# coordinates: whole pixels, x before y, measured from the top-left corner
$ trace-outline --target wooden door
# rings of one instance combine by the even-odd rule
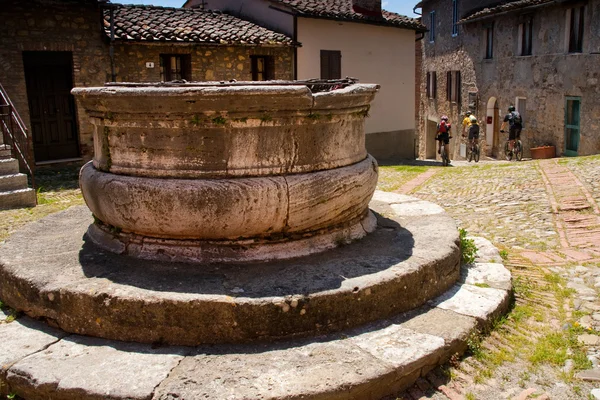
[[[577,156],[578,152],[580,137],[580,121],[581,97],[566,97],[565,108],[565,156]]]
[[[73,86],[72,67],[72,54],[68,52],[24,52],[23,57],[30,115],[31,130],[34,146],[35,162],[75,158],[79,157],[79,145],[74,100],[70,92]]]

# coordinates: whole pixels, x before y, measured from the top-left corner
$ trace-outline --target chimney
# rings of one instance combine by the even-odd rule
[[[377,17],[381,18],[382,16],[381,0],[352,0],[352,7],[354,12],[368,16],[373,17]]]

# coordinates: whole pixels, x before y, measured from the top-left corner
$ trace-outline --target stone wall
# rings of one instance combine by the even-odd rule
[[[293,48],[289,47],[222,46],[208,46],[197,44],[165,44],[123,43],[116,42],[115,47],[115,58],[117,81],[122,82],[157,82],[161,80],[160,71],[160,54],[189,54],[191,58],[191,80],[198,81],[229,80],[234,79],[247,81],[252,80],[250,55],[270,56],[274,59],[274,79],[293,80]],[[154,68],[145,67],[147,62],[153,62]]]
[[[29,109],[23,63],[22,51],[65,51],[72,52],[73,60],[73,86],[89,86],[102,85],[105,81],[110,68],[108,49],[102,40],[101,31],[101,15],[98,6],[82,2],[70,2],[35,0],[4,0],[2,4],[0,30],[0,80],[24,121],[29,127]],[[82,119],[79,127],[81,155],[90,159],[93,151],[91,125]]]
[[[558,156],[565,153],[565,104],[567,95],[581,97],[581,111],[579,155],[600,153],[600,93],[597,86],[600,75],[600,40],[598,24],[591,24],[600,17],[600,0],[587,2],[584,27],[583,53],[568,54],[565,42],[567,25],[565,16],[568,5],[555,5],[531,10],[533,17],[533,56],[518,56],[519,25],[522,21],[518,12],[499,15],[494,18],[477,21],[460,26],[458,37],[451,37],[451,2],[433,1],[425,3],[423,10],[424,24],[429,25],[429,11],[436,10],[436,41],[432,43],[425,37],[423,48],[423,75],[421,79],[421,115],[419,121],[419,157],[424,159],[428,153],[425,147],[435,145],[427,131],[428,121],[438,121],[441,114],[447,114],[455,125],[455,138],[451,144],[453,156],[458,159],[459,143],[456,139],[462,114],[468,109],[469,91],[477,92],[477,107],[475,113],[481,124],[482,132],[486,131],[487,104],[496,101],[502,119],[509,105],[516,103],[517,96],[525,99],[526,107],[524,111],[525,127],[522,134],[526,158],[530,148],[547,144],[556,145]],[[460,70],[462,79],[461,102],[457,104],[446,101],[446,73],[450,70]],[[485,44],[484,31],[493,22],[494,29],[494,57],[489,60],[484,59]],[[437,71],[437,99],[428,99],[426,90],[427,71]],[[482,140],[484,154],[492,155],[494,126],[490,124],[487,140]],[[508,135],[498,133],[498,124],[495,129],[500,148]]]

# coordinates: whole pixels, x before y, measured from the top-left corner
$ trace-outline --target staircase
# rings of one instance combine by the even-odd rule
[[[0,138],[0,209],[5,209],[25,207],[34,207],[37,203],[35,187],[29,189],[27,175],[19,172],[20,162],[31,175],[34,184],[32,165],[32,158],[29,154],[30,140],[24,123],[16,111],[5,90],[0,83],[0,129],[1,133]]]

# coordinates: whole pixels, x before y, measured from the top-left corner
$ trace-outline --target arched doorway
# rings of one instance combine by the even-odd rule
[[[501,122],[499,116],[499,109],[496,97],[491,97],[488,101],[487,105],[486,116],[486,137],[488,152],[487,150],[488,156],[496,157],[497,158],[499,154],[500,144],[500,133],[499,131]]]

